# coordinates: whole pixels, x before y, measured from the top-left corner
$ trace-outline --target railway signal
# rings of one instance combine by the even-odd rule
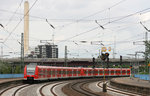
[[[121,77],[122,75],[122,55],[120,55],[120,60],[121,72]]]
[[[93,57],[92,61],[93,59],[93,68],[95,68],[95,58]]]
[[[105,53],[105,56],[107,60],[107,68],[109,68],[109,53]]]
[[[109,53],[105,53],[106,58],[109,58]]]
[[[120,54],[120,65],[122,65],[122,56]]]
[[[102,53],[100,58],[104,61],[105,61],[106,57],[104,53]]]
[[[102,53],[101,56],[101,58],[104,62],[107,58],[107,61],[109,61],[109,53],[104,53],[106,54]]]

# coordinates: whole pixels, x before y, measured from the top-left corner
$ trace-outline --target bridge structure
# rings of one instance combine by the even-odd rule
[[[94,65],[97,67],[101,67],[107,63],[103,61],[100,58],[96,58],[95,61],[95,63],[93,63],[93,59],[91,58],[67,58],[66,62],[65,63],[65,58],[24,58],[24,65],[26,65],[30,63],[36,63],[40,65],[58,66],[62,66],[75,67],[90,67]],[[144,65],[145,59],[143,58],[139,59],[135,59],[135,58],[133,59],[123,59],[122,61],[122,65],[131,65],[135,66]],[[19,58],[2,58],[4,59],[0,59],[0,60],[4,62],[8,62],[14,64],[21,64],[21,59]],[[111,66],[120,65],[120,59],[118,58],[114,59],[110,58],[109,61],[109,65]]]

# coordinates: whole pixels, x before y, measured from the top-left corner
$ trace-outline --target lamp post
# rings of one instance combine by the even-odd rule
[[[133,68],[131,68],[131,77],[133,77],[135,73],[133,72],[136,71],[132,69],[134,68],[135,64],[133,64],[134,66],[132,66]],[[135,56],[135,61],[136,59],[136,54],[128,54],[126,55]],[[131,57],[131,59],[132,59],[132,58]],[[133,74],[132,75],[132,73],[133,73]]]
[[[148,32],[150,32],[150,31],[147,27],[142,24],[142,22],[139,23],[144,27],[145,31],[146,29],[145,38],[145,44],[146,43],[149,43],[148,42]],[[145,55],[146,65],[146,67],[149,62],[148,61],[148,54],[146,53],[148,49],[146,45],[146,44],[145,45]]]

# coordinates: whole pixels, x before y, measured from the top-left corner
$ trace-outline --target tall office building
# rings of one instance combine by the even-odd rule
[[[35,48],[35,54],[37,58],[58,58],[58,46],[56,45],[51,45],[47,44],[49,45],[37,45],[39,46]]]

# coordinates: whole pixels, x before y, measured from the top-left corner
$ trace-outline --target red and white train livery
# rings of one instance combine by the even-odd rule
[[[105,68],[106,69],[102,68],[92,68],[76,67],[59,67],[49,66],[33,65],[26,65],[24,69],[24,80],[45,80],[50,79],[67,78],[71,78],[88,77],[92,77],[94,76],[99,77],[103,77],[104,75],[107,76],[130,76],[131,72],[132,71],[128,68],[107,68],[109,69]]]

